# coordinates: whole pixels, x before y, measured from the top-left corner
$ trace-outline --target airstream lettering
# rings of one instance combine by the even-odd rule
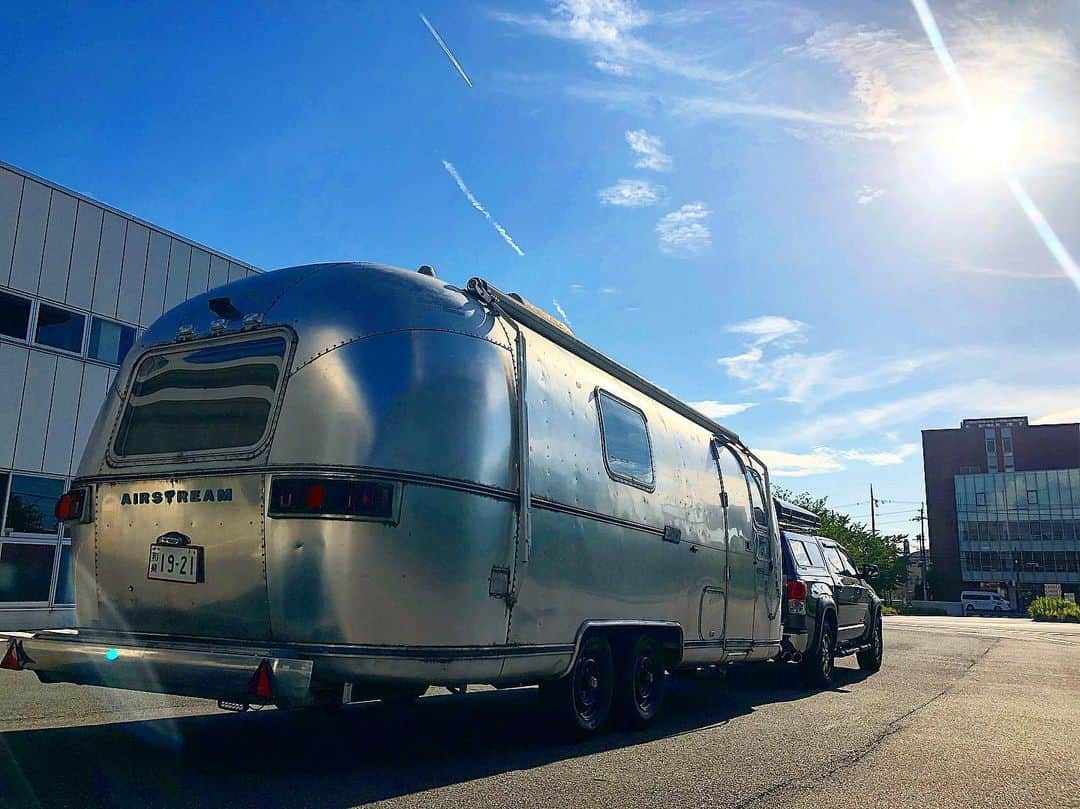
[[[435,684],[538,684],[552,711],[581,733],[596,731],[612,715],[634,726],[649,722],[660,708],[667,672],[681,668],[771,658],[781,653],[779,537],[766,469],[739,437],[579,340],[532,305],[475,278],[462,290],[427,274],[365,264],[324,264],[286,269],[239,281],[179,305],[152,324],[122,367],[91,434],[74,486],[57,509],[74,534],[77,628],[9,639],[5,666],[34,670],[39,678],[210,697],[238,709],[258,702],[286,706],[362,697],[401,698]]]

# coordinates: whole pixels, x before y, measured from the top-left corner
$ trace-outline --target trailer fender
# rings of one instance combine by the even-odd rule
[[[634,619],[607,619],[605,620],[589,620],[582,623],[576,634],[573,654],[568,664],[559,676],[565,676],[570,673],[576,663],[584,641],[589,632],[603,631],[608,633],[614,643],[641,630],[654,630],[660,635],[665,649],[669,654],[668,665],[675,668],[682,660],[684,632],[681,624],[675,621],[665,621]]]

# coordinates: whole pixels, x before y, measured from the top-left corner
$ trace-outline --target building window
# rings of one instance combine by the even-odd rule
[[[985,492],[975,492],[975,502],[976,506],[986,506],[987,503],[986,494]]]
[[[135,329],[107,320],[95,316],[91,321],[91,325],[87,357],[115,365],[119,365],[133,345],[135,338]]]
[[[1038,491],[1035,489],[1027,489],[1027,505],[1037,505],[1039,501],[1038,498]]]
[[[993,438],[986,438],[986,450],[988,455],[996,453],[996,449],[995,442]]]
[[[48,602],[56,546],[52,544],[13,542],[7,541],[0,544],[0,602]]]
[[[1002,440],[1003,452],[1006,454],[1012,454],[1013,452],[1012,438],[1009,436],[1003,436]]]
[[[19,534],[57,534],[58,525],[54,515],[54,508],[64,489],[64,480],[17,474],[11,477],[11,489],[3,531],[4,535]]]
[[[54,603],[66,605],[75,604],[74,591],[74,563],[72,546],[64,543],[61,547],[56,592]]]
[[[600,390],[598,397],[603,447],[607,469],[612,478],[651,490],[654,484],[654,476],[651,449],[645,417],[640,411]]]
[[[39,344],[75,353],[82,353],[85,318],[79,313],[45,304],[40,304],[38,314],[34,341]]]
[[[31,306],[31,300],[4,292],[0,292],[0,334],[22,340],[26,339],[29,325]]]

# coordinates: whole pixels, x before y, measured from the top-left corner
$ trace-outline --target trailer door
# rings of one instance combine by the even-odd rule
[[[755,580],[754,543],[750,499],[743,464],[728,446],[716,444],[716,459],[726,501],[725,518],[728,558],[728,579],[726,605],[725,647],[732,651],[751,648],[753,639],[756,585]]]
[[[774,557],[775,552],[772,525],[772,511],[765,496],[763,482],[757,472],[747,469],[746,476],[751,498],[754,541],[755,602],[754,637],[759,640],[769,640],[777,637],[773,625],[779,612],[780,600],[778,573],[779,560]]]

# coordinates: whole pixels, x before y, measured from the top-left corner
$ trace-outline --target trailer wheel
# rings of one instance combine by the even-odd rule
[[[585,639],[573,668],[567,675],[559,679],[541,684],[541,697],[547,711],[563,729],[578,737],[584,737],[594,734],[605,725],[611,710],[614,687],[614,666],[611,648],[607,638],[600,634],[592,634]]]
[[[645,633],[631,637],[619,650],[616,659],[615,711],[620,724],[634,728],[643,728],[652,722],[660,711],[665,693],[667,680],[663,648],[655,636]]]

